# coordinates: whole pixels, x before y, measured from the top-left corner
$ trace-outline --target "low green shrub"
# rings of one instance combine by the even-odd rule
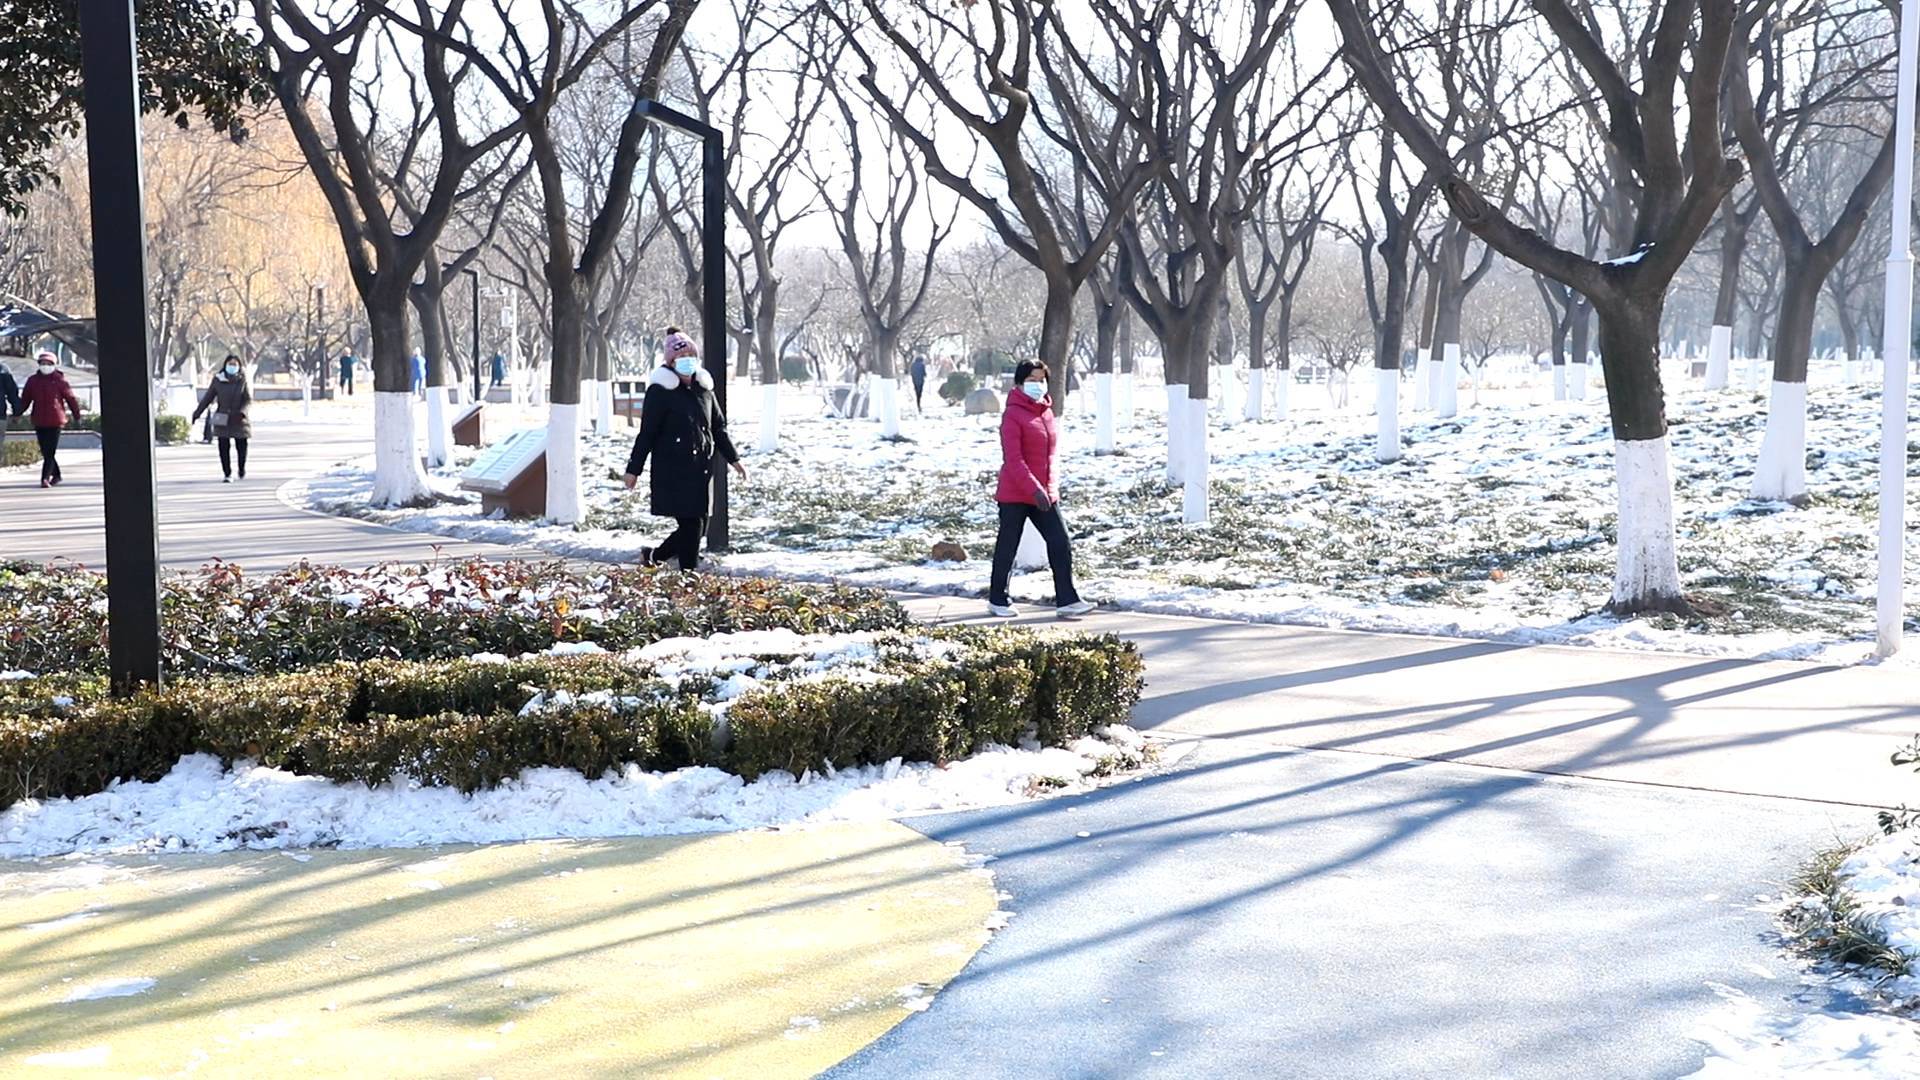
[[[168,673],[269,673],[334,662],[389,658],[448,659],[485,652],[514,655],[543,651],[560,642],[593,642],[617,652],[672,637],[767,629],[820,633],[902,629],[910,623],[905,611],[877,591],[631,569],[579,573],[556,563],[474,561],[430,566],[385,566],[363,572],[303,565],[257,579],[231,564],[166,579],[162,584],[164,664]],[[74,568],[43,568],[14,562],[0,568],[0,669],[99,674],[106,670],[105,581],[100,576]]]
[[[155,417],[155,435],[158,442],[164,445],[176,445],[187,442],[192,434],[188,419],[174,414],[162,413]]]
[[[71,677],[0,683],[0,810],[21,798],[88,795],[119,779],[157,779],[188,753],[211,753],[229,762],[244,758],[299,773],[377,784],[405,775],[420,783],[472,792],[539,766],[569,768],[593,778],[629,762],[654,771],[710,764],[752,779],[775,769],[792,772],[882,763],[894,758],[942,763],[1031,736],[1049,745],[1065,745],[1099,727],[1126,721],[1141,690],[1141,660],[1134,646],[1110,637],[1050,637],[1015,629],[929,631],[926,636],[957,647],[948,659],[926,659],[907,633],[877,637],[878,670],[776,682],[732,700],[719,730],[707,703],[715,687],[708,678],[664,679],[648,664],[616,656],[541,656],[506,662],[374,660],[252,677],[208,676],[122,700],[107,698],[102,680]]]
[[[972,374],[962,371],[954,371],[947,376],[938,389],[939,396],[951,405],[960,404],[979,385]]]
[[[14,436],[8,438],[0,446],[0,468],[8,468],[23,467],[38,464],[40,460],[38,445],[31,436],[24,437]]]

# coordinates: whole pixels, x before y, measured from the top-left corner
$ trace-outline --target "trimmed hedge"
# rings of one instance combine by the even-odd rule
[[[229,564],[166,579],[162,587],[165,667],[169,673],[265,673],[291,671],[338,661],[451,659],[484,652],[523,656],[563,642],[593,642],[618,652],[672,637],[766,629],[819,633],[904,629],[911,621],[904,611],[878,591],[619,568],[581,574],[556,563],[474,561],[426,567],[386,566],[363,572],[302,565],[258,579]],[[0,563],[0,667],[97,675],[106,671],[105,581],[83,570]]]
[[[125,700],[106,699],[100,680],[59,679],[0,684],[0,809],[22,798],[84,795],[102,790],[116,779],[157,780],[186,753],[212,753],[229,762],[243,758],[305,774],[376,785],[404,774],[425,785],[477,791],[537,766],[564,767],[594,778],[630,762],[655,771],[710,764],[752,779],[770,771],[839,768],[903,759],[943,763],[1032,735],[1047,745],[1065,745],[1107,724],[1126,722],[1144,684],[1138,649],[1113,637],[1052,637],[1020,629],[928,631],[926,637],[964,647],[952,660],[911,659],[911,637],[905,634],[876,641],[883,672],[775,684],[732,701],[721,729],[704,703],[714,687],[703,678],[668,682],[647,665],[611,656],[537,657],[508,662],[346,662],[251,678],[205,677]],[[558,703],[536,711],[522,709],[542,692]]]

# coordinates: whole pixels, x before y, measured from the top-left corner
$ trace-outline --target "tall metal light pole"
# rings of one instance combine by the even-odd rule
[[[98,374],[101,402],[110,671],[114,691],[124,694],[161,681],[161,665],[152,393],[147,336],[147,287],[134,0],[83,0],[79,7],[97,320]]]
[[[1920,50],[1920,0],[1902,0],[1896,105],[1896,155],[1891,204],[1891,242],[1886,274],[1883,356],[1883,424],[1880,466],[1879,549],[1876,655],[1890,657],[1901,648],[1904,616],[1903,598],[1908,375],[1912,352],[1912,269],[1911,236],[1917,54]]]
[[[703,314],[703,353],[705,368],[713,380],[716,403],[724,415],[727,409],[726,290],[724,267],[725,193],[725,144],[719,129],[655,101],[638,101],[634,108],[648,119],[699,137],[702,141],[702,174],[703,208],[701,255]],[[713,484],[713,507],[707,537],[709,549],[724,552],[730,544],[727,469],[716,469]]]
[[[473,400],[476,405],[482,401],[480,305],[481,298],[480,277],[477,269],[469,267],[461,271],[469,276],[471,285],[471,358],[473,377]]]

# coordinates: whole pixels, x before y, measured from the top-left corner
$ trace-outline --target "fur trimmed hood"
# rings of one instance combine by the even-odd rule
[[[650,385],[672,390],[680,387],[680,376],[669,367],[663,366],[655,369],[649,381]],[[713,381],[710,373],[703,368],[696,368],[694,379],[699,386],[708,391],[713,391]]]

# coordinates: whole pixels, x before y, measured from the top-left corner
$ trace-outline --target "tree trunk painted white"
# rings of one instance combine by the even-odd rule
[[[1262,368],[1252,368],[1249,372],[1248,391],[1245,410],[1245,418],[1251,422],[1259,422],[1265,420],[1265,405],[1266,389],[1265,380],[1266,370]]]
[[[426,463],[430,467],[443,467],[451,461],[454,442],[451,429],[453,419],[448,387],[443,386],[435,387],[426,387],[427,393],[426,411],[427,441]]]
[[[1618,553],[1612,602],[1617,606],[1637,606],[1650,597],[1680,597],[1681,591],[1675,548],[1668,437],[1647,440],[1615,441],[1618,519],[1617,524]]]
[[[1805,470],[1806,384],[1774,381],[1772,386],[1766,425],[1751,491],[1753,498],[1772,501],[1791,501],[1804,498],[1806,491]]]
[[[1118,390],[1117,428],[1122,431],[1131,431],[1135,424],[1135,400],[1134,396],[1135,376],[1130,373],[1123,373],[1118,376],[1119,381]]]
[[[432,494],[418,449],[415,426],[414,399],[410,391],[375,392],[375,473],[370,504],[379,508],[397,508],[421,504],[430,499]]]
[[[596,417],[595,428],[600,435],[610,435],[614,430],[614,398],[612,382],[608,380],[595,380],[593,384],[595,397]]]
[[[761,386],[761,414],[759,420],[758,452],[770,455],[778,450],[778,441],[779,384],[771,383]]]
[[[1567,364],[1557,364],[1552,367],[1553,400],[1557,402],[1568,400]]]
[[[900,416],[898,400],[898,382],[894,378],[875,375],[873,378],[876,402],[879,407],[879,417],[882,429],[881,434],[883,438],[897,438],[900,434]]]
[[[580,457],[580,430],[581,418],[579,405],[555,403],[549,406],[548,432],[546,454],[547,492],[546,515],[556,525],[577,525],[585,517],[581,488]]]
[[[1858,365],[1850,354],[1842,358],[1842,379],[1843,385],[1850,388],[1858,385],[1859,379]]]
[[[1210,386],[1216,388],[1214,392],[1218,395],[1218,409],[1223,427],[1232,427],[1241,419],[1240,412],[1243,407],[1235,407],[1234,394],[1237,388],[1236,370],[1233,366],[1227,365],[1214,368]]]
[[[1444,343],[1442,350],[1442,361],[1438,366],[1440,379],[1434,403],[1434,414],[1441,418],[1451,418],[1458,414],[1458,385],[1461,365],[1460,346],[1456,343]]]
[[[1187,448],[1185,433],[1190,415],[1188,407],[1189,401],[1186,384],[1170,384],[1166,386],[1167,402],[1167,457],[1166,480],[1169,485],[1183,484],[1186,475],[1184,465]]]
[[[1049,556],[1045,540],[1029,520],[1024,526],[1022,537],[1015,556],[1015,568],[1024,571],[1032,571],[1044,569],[1049,566]]]
[[[1398,407],[1399,371],[1376,367],[1376,410],[1378,423],[1376,457],[1382,463],[1397,461],[1401,455]]]
[[[1427,411],[1435,411],[1439,409],[1442,397],[1441,383],[1444,375],[1444,364],[1431,346],[1430,347],[1419,352],[1420,375],[1419,380],[1420,386],[1417,392],[1420,398],[1419,407]]]
[[[1274,419],[1285,422],[1289,417],[1289,410],[1290,388],[1292,384],[1291,371],[1283,369],[1277,372],[1274,389]]]
[[[1201,398],[1188,401],[1189,418],[1186,428],[1187,449],[1183,466],[1185,472],[1184,483],[1183,518],[1187,524],[1206,524],[1209,519],[1209,500],[1208,399]]]
[[[1114,376],[1112,372],[1097,372],[1095,376],[1096,439],[1095,452],[1099,455],[1110,455],[1115,449]]]
[[[302,412],[303,417],[311,416],[311,394],[312,390],[311,381],[303,376],[301,388]],[[156,395],[154,400],[159,401],[160,397]]]
[[[1711,391],[1724,390],[1728,388],[1732,341],[1732,326],[1716,325],[1711,328],[1704,388]]]
[[[1567,364],[1570,394],[1573,400],[1582,401],[1586,400],[1588,393],[1589,365],[1584,362]]]

